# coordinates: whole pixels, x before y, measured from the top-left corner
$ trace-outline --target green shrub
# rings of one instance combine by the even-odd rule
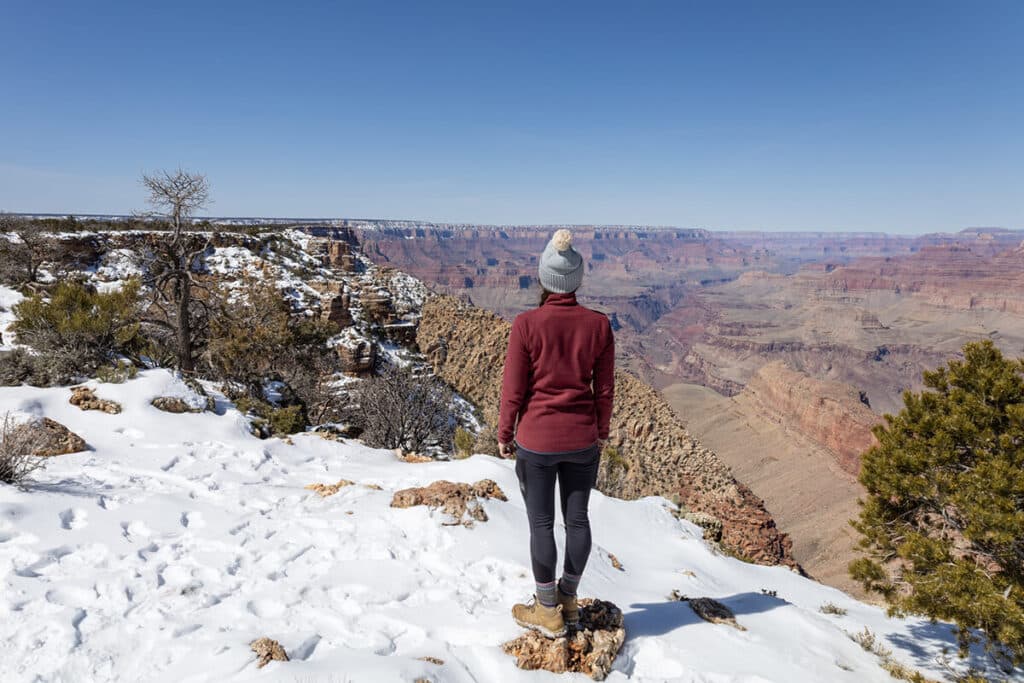
[[[1024,433],[1024,361],[1006,359],[990,341],[966,344],[963,361],[950,361],[947,366],[924,374],[925,391],[904,393],[904,409],[874,430],[880,443],[864,454],[860,479],[868,494],[853,526],[864,535],[860,545],[868,554],[850,564],[851,575],[888,599],[892,614],[914,613],[957,623],[961,657],[966,655],[976,629],[983,634],[986,647],[1005,668],[1024,662]]]
[[[262,438],[266,438],[270,436],[283,436],[304,431],[308,425],[301,405],[294,405],[277,408],[264,401],[244,395],[235,400],[236,408],[241,412],[250,416],[255,433]]]
[[[307,425],[302,411],[302,407],[298,405],[284,407],[271,410],[268,420],[271,430],[274,435],[288,435],[304,431]]]
[[[606,445],[602,451],[602,455],[609,464],[609,468],[614,470],[619,468],[623,471],[628,471],[629,467],[629,463],[616,446],[612,445]]]
[[[101,366],[123,352],[134,352],[140,344],[138,316],[139,286],[137,281],[128,281],[118,291],[100,292],[80,282],[70,281],[57,284],[46,299],[42,294],[37,294],[15,305],[13,309],[17,318],[12,327],[19,341],[35,349],[40,355],[32,360],[37,367],[37,375],[45,375],[54,383],[64,382],[77,377],[92,375]]]
[[[41,368],[35,357],[22,348],[17,348],[10,351],[0,352],[0,386],[18,386],[26,383],[38,386],[48,386],[48,381],[40,382],[38,374]]]
[[[455,430],[454,441],[455,456],[458,458],[468,458],[472,453],[473,447],[475,443],[475,437],[469,431],[460,427]]]
[[[138,371],[135,365],[128,361],[120,360],[114,365],[109,365],[101,366],[96,372],[96,378],[101,382],[119,384],[136,377]]]

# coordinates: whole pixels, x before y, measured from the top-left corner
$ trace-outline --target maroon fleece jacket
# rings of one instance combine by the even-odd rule
[[[603,314],[579,305],[574,294],[550,294],[543,306],[518,315],[512,323],[504,369],[498,432],[500,443],[516,442],[528,450],[541,453],[555,453],[583,449],[608,436],[614,389],[614,338],[608,318]]]

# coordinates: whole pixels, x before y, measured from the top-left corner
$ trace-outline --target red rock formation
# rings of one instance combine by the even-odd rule
[[[904,257],[866,258],[833,270],[820,281],[820,287],[836,292],[884,290],[907,294],[922,298],[933,304],[961,310],[987,309],[1024,315],[1024,252],[1020,246],[1010,249],[989,238],[965,244],[923,247],[919,253]]]
[[[877,442],[872,432],[872,427],[882,422],[881,418],[862,402],[858,390],[843,383],[819,380],[791,369],[781,362],[776,361],[763,366],[751,379],[740,395],[740,400],[749,400],[755,404],[759,413],[822,446],[833,453],[840,468],[856,477],[860,469],[860,456]]]

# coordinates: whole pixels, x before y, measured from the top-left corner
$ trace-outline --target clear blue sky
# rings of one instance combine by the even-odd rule
[[[485,2],[52,2],[4,0],[0,16],[0,210],[28,212],[124,213],[144,206],[138,175],[148,169],[183,167],[208,174],[214,193],[213,215],[382,217],[481,223],[638,223],[733,229],[857,229],[916,232],[988,225],[1024,228],[1024,4],[1021,0],[834,2],[510,2],[501,7]]]

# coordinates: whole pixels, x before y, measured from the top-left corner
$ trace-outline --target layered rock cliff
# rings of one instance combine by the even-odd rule
[[[739,402],[749,403],[756,408],[756,412],[783,426],[788,431],[795,432],[821,446],[831,453],[842,470],[856,477],[860,469],[860,455],[878,442],[870,429],[883,420],[865,404],[860,393],[852,387],[842,383],[817,379],[792,369],[781,362],[775,361],[764,366],[757,371],[737,398]]]
[[[649,495],[676,496],[689,511],[710,514],[722,522],[722,545],[759,563],[798,566],[792,556],[790,539],[780,531],[760,499],[736,479],[714,453],[695,441],[677,421],[673,411],[655,391],[627,373],[616,372],[616,396],[609,442],[618,451],[618,457],[604,457],[597,487],[607,494],[628,499]],[[448,296],[437,296],[424,304],[416,341],[431,361],[437,374],[483,409],[484,420],[496,426],[504,358],[510,325],[498,316]]]

